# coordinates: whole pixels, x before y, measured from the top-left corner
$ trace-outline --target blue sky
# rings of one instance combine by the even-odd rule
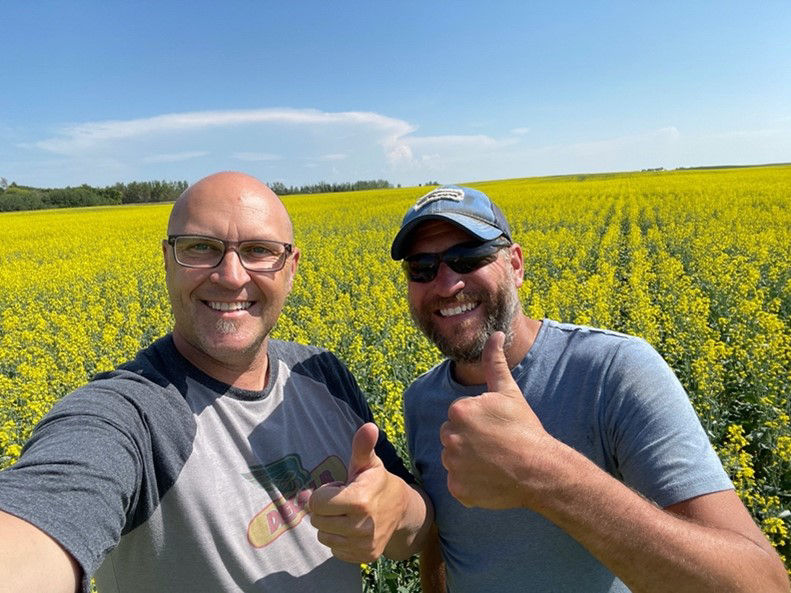
[[[1,3],[0,176],[19,184],[48,187],[158,179],[193,181],[218,170],[239,170],[288,185],[379,179],[406,186],[434,180],[449,183],[569,173],[637,170],[641,168],[791,162],[791,2],[535,2],[327,1],[171,2],[58,1],[8,2]]]

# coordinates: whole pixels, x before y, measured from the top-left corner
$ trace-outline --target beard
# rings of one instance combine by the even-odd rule
[[[437,347],[449,359],[458,363],[476,363],[481,360],[484,347],[489,337],[496,331],[502,331],[505,335],[504,349],[510,344],[513,338],[513,322],[521,309],[517,291],[510,278],[504,278],[493,294],[477,294],[462,291],[456,295],[457,300],[463,298],[467,301],[473,298],[480,301],[479,306],[486,307],[486,316],[481,326],[475,330],[470,338],[466,339],[458,335],[447,336],[439,331],[434,322],[433,312],[437,307],[426,307],[422,313],[410,303],[410,313],[416,325]]]
[[[224,320],[217,320],[216,328],[219,334],[231,334],[237,332],[237,324],[232,321]]]

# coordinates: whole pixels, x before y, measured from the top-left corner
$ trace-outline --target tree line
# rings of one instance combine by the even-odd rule
[[[279,196],[293,194],[308,194],[321,193],[344,192],[375,189],[388,189],[393,187],[388,181],[380,179],[376,180],[363,180],[354,182],[336,183],[319,182],[315,184],[298,186],[287,186],[283,183],[279,181],[268,183],[269,187]]]
[[[187,181],[154,181],[119,183],[104,187],[94,187],[84,184],[77,187],[55,188],[39,188],[8,183],[5,178],[0,178],[0,212],[53,208],[76,207],[174,201],[188,186]],[[393,187],[387,180],[373,180],[339,183],[320,182],[312,185],[288,186],[281,182],[269,183],[270,188],[278,195],[342,192],[375,189],[387,189]]]
[[[188,186],[187,181],[154,181],[119,183],[104,187],[93,187],[86,184],[77,187],[55,188],[40,188],[18,185],[14,183],[8,184],[4,178],[0,178],[0,211],[15,211],[54,208],[96,206],[174,201]]]

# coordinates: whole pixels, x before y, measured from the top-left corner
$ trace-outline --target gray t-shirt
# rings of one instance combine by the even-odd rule
[[[608,331],[544,320],[530,352],[511,373],[548,433],[577,450],[613,476],[662,507],[703,494],[730,489],[732,485],[705,434],[682,386],[666,363],[645,340]],[[448,590],[453,593],[506,592],[515,591],[579,593],[621,592],[629,589],[570,536],[537,513],[523,509],[493,511],[464,507],[447,492],[447,474],[440,460],[439,429],[454,398],[481,394],[487,386],[463,386],[452,380],[450,363],[446,360],[416,380],[405,392],[404,401],[408,445],[417,474],[434,505],[447,572]]]
[[[237,390],[206,375],[182,358],[167,335],[115,372],[106,373],[59,401],[35,429],[17,464],[0,473],[0,508],[38,526],[59,541],[78,561],[86,574],[82,590],[87,592],[90,575],[94,574],[101,593],[169,593],[206,591],[211,593],[360,591],[360,566],[336,559],[317,539],[305,508],[311,491],[323,483],[345,479],[355,430],[373,417],[352,375],[331,353],[320,349],[269,340],[270,379],[264,392]],[[414,481],[381,431],[376,451],[390,471],[410,481]]]

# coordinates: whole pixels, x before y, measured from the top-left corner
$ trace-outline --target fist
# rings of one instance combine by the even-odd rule
[[[530,482],[532,466],[553,439],[545,431],[512,376],[503,350],[504,334],[495,331],[488,339],[482,357],[488,391],[476,396],[459,398],[452,403],[448,411],[448,419],[440,428],[440,440],[443,447],[441,458],[447,473],[448,491],[464,505],[495,509],[529,506],[529,493],[524,490]]]
[[[374,450],[378,436],[378,428],[370,422],[360,427],[354,436],[346,483],[325,484],[314,491],[307,504],[311,514],[311,522],[317,530],[317,539],[330,548],[335,556],[345,561],[357,563],[374,561],[382,554],[396,527],[400,508],[392,496],[394,477],[386,469]]]

